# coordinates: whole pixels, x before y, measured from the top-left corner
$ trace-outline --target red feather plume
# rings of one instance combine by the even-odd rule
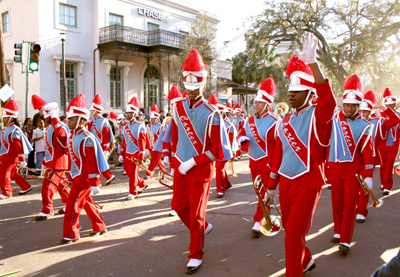
[[[110,114],[110,118],[113,119],[117,119],[118,117],[118,116],[115,112],[111,111]]]
[[[152,107],[151,112],[154,112],[159,113],[159,108],[158,110],[157,104],[154,104]]]
[[[185,62],[182,66],[182,69],[186,71],[193,71],[195,72],[204,71],[208,65],[205,62],[198,51],[199,50],[193,49],[192,48],[188,55]]]
[[[78,94],[69,104],[68,109],[67,107],[67,112],[69,112],[71,107],[75,107],[87,109],[86,100],[85,95],[83,94]]]
[[[33,106],[35,110],[38,110],[42,108],[48,103],[40,97],[35,94],[33,94],[32,97],[31,101],[32,101]]]
[[[180,91],[176,86],[172,86],[170,90],[168,95],[168,99],[171,101],[176,98],[180,98],[182,97],[182,93]]]
[[[131,100],[130,100],[128,104],[131,105],[135,106],[139,108],[140,106],[139,102],[136,96],[133,96]]]
[[[92,103],[99,105],[103,104],[103,100],[99,94],[96,94],[95,98],[93,99]]]
[[[19,109],[18,105],[16,103],[13,99],[11,99],[5,104],[4,109],[7,109],[13,111],[18,111]]]
[[[262,90],[268,93],[269,95],[274,96],[276,92],[276,86],[274,80],[271,78],[267,78],[260,86],[259,90]]]
[[[208,104],[209,103],[213,105],[215,105],[219,103],[219,101],[215,94],[212,93],[209,98],[208,100]]]
[[[354,74],[347,80],[343,88],[345,89],[343,90],[356,90],[362,92],[362,85],[360,76],[356,74]]]
[[[377,98],[375,92],[372,90],[367,91],[364,95],[364,100],[368,100],[372,102],[375,105],[377,102]]]
[[[290,78],[291,74],[296,71],[301,71],[308,74],[309,75],[313,76],[310,66],[303,62],[297,55],[293,55],[289,61],[286,71],[286,75]]]
[[[393,96],[393,92],[392,92],[391,88],[387,87],[389,88],[386,88],[383,94],[383,98],[390,97],[388,96]]]

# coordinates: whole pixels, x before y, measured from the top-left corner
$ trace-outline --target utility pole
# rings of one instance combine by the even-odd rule
[[[6,78],[5,57],[4,52],[3,34],[2,23],[2,17],[0,16],[0,87],[2,87],[7,83]],[[1,7],[0,9],[0,14],[1,16]],[[0,2],[1,4],[1,0]]]

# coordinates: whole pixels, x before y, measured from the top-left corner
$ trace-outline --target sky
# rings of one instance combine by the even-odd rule
[[[217,48],[221,47],[224,41],[228,41],[230,40],[245,30],[243,26],[243,23],[252,16],[259,14],[262,9],[265,0],[230,1],[228,0],[205,0],[197,1],[186,0],[186,2],[192,3],[197,7],[210,13],[217,15],[217,17],[221,22],[217,26],[218,31],[217,34]],[[245,24],[248,28],[249,23]]]

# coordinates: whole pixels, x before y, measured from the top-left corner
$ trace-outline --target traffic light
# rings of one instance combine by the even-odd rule
[[[22,58],[23,50],[22,52],[23,44],[24,43],[16,43],[14,44],[15,52],[14,62],[18,63],[22,63]]]
[[[30,43],[30,47],[29,66],[29,70],[34,71],[38,71],[39,65],[39,55],[41,48],[42,47],[38,44],[36,44]]]

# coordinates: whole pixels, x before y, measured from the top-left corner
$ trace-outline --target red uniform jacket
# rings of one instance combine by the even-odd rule
[[[52,118],[51,120],[54,131],[51,138],[51,146],[48,140],[49,139],[47,133],[48,129],[52,126],[47,127],[46,130],[45,140],[46,154],[42,164],[47,167],[56,170],[68,170],[70,167],[69,163],[68,148],[68,135],[67,131],[61,124],[59,118]],[[48,157],[46,152],[50,154]]]

